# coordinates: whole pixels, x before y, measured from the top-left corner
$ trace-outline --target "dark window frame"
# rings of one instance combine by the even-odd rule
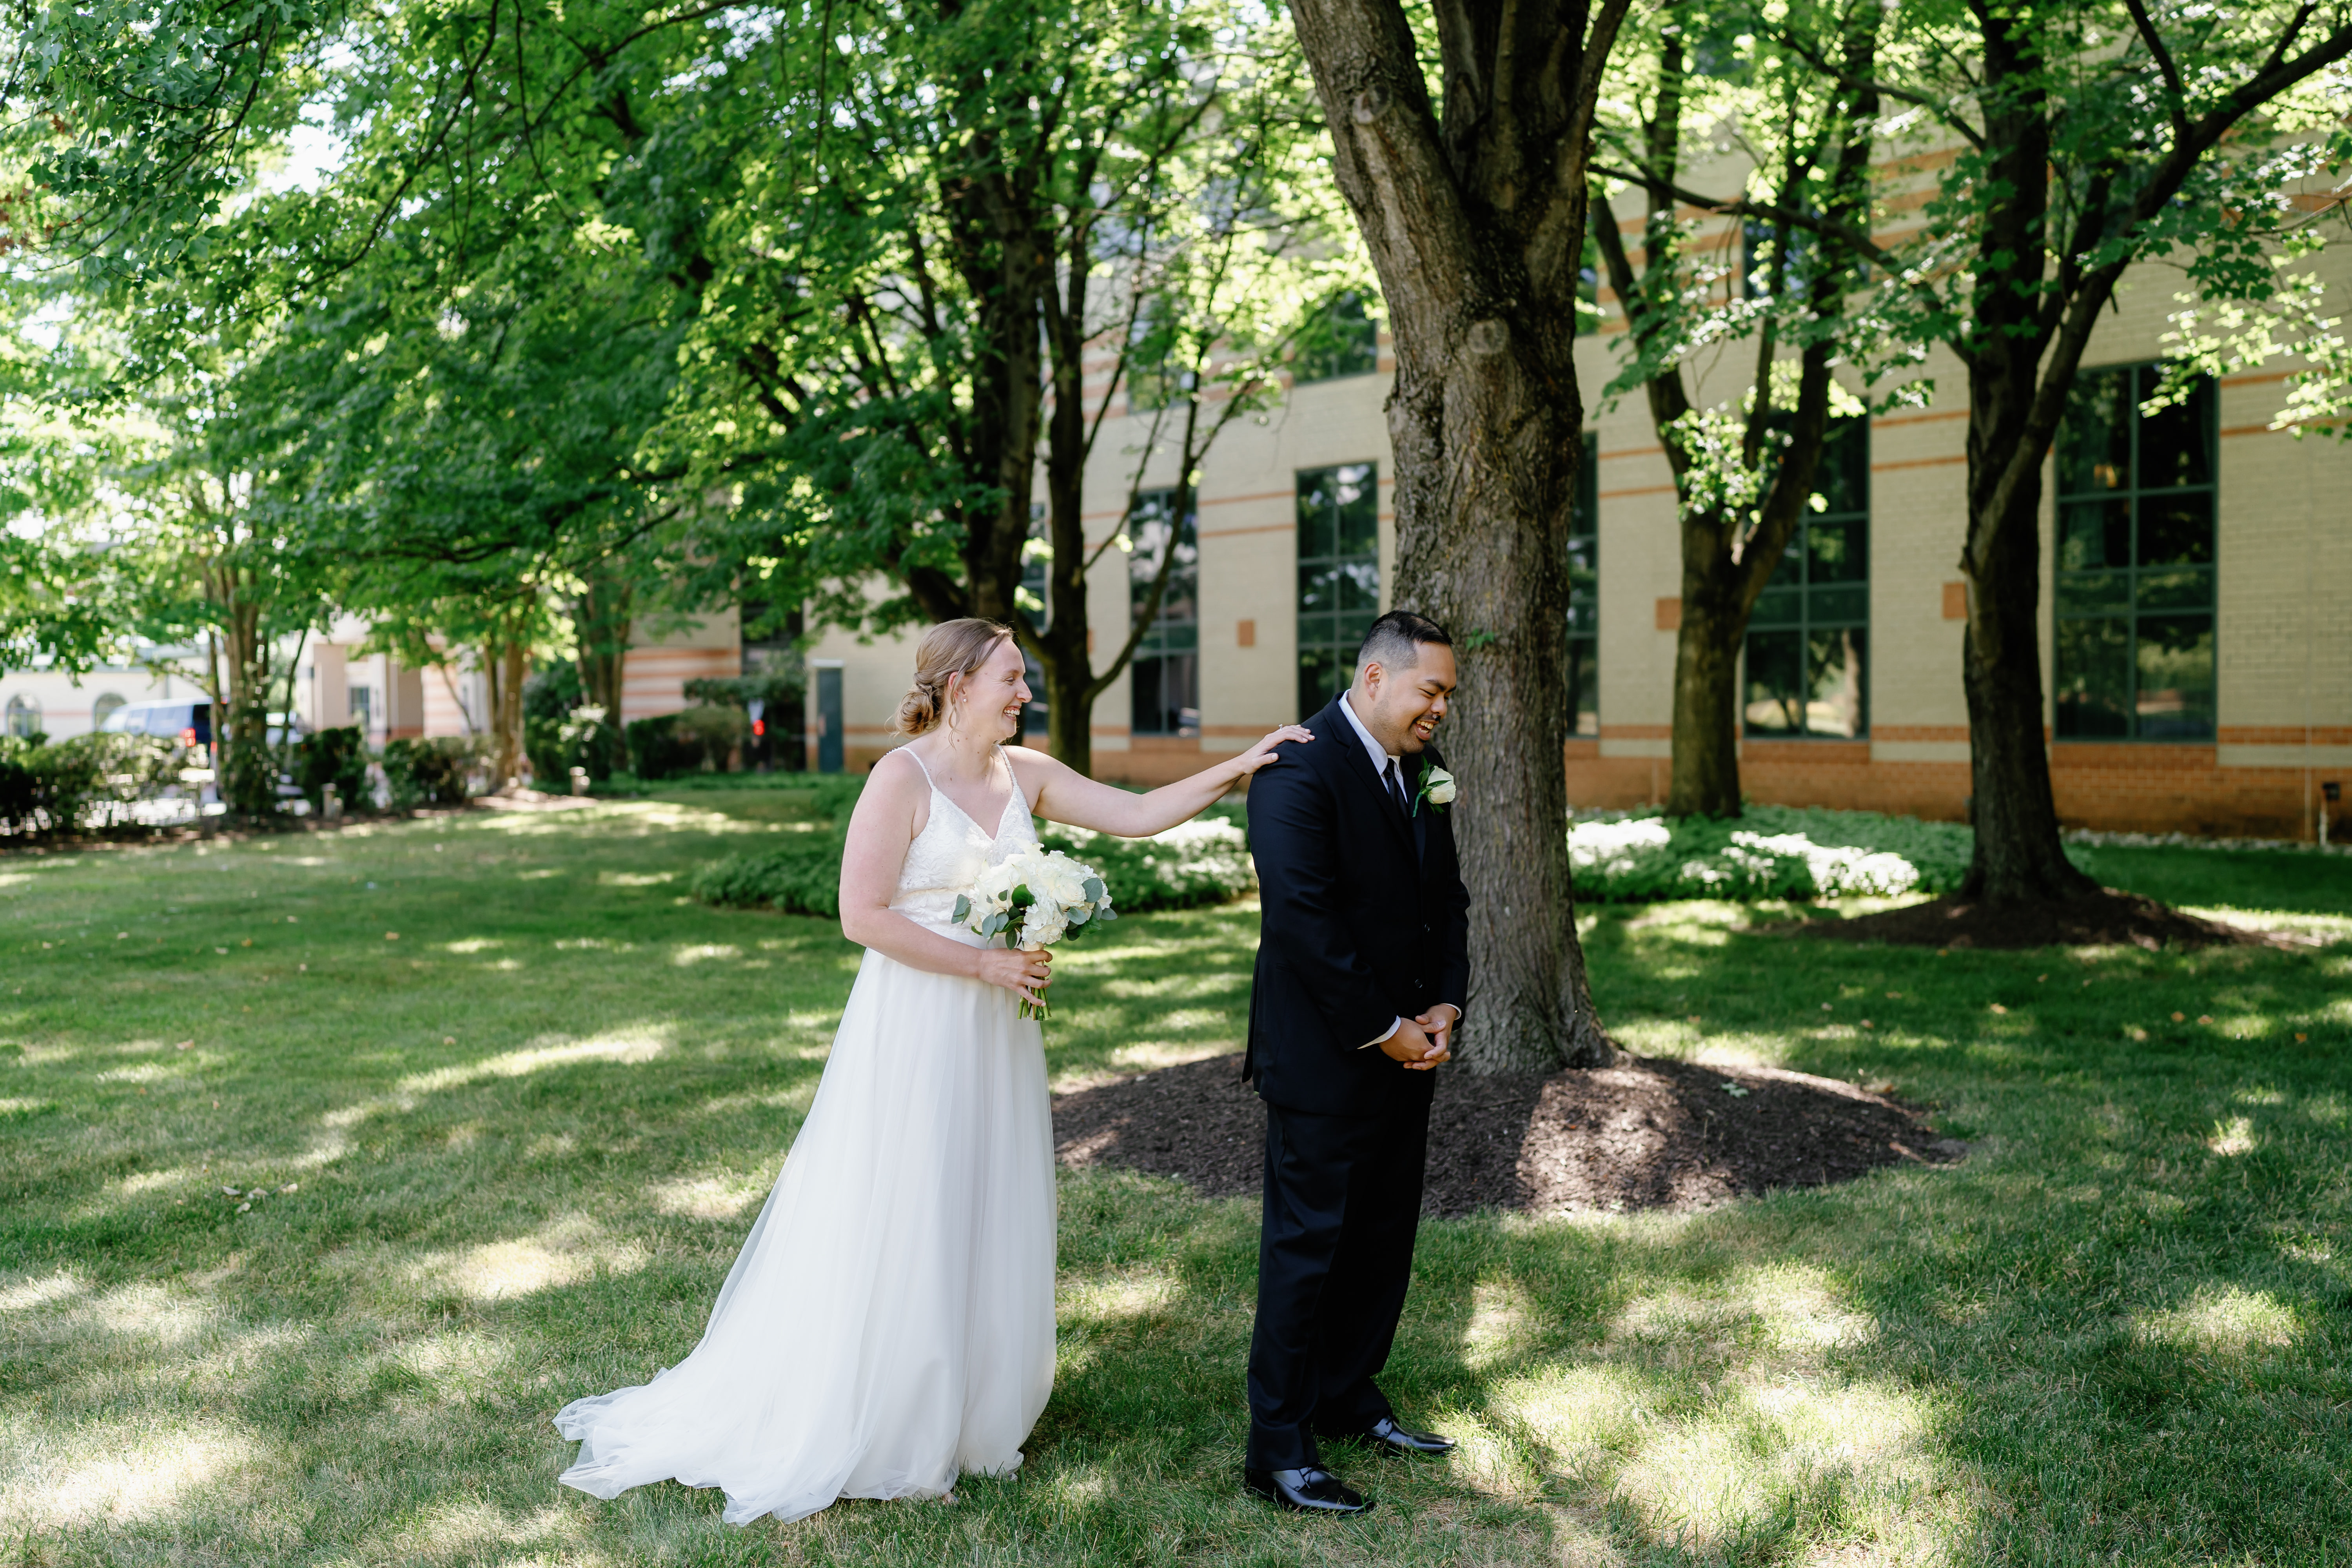
[[[1362,291],[1349,289],[1334,298],[1300,341],[1292,363],[1293,385],[1308,385],[1378,373],[1380,321]]]
[[[1295,475],[1297,567],[1295,591],[1298,720],[1304,722],[1348,686],[1363,636],[1380,612],[1379,463],[1366,460],[1297,470]],[[1352,489],[1354,500],[1339,499],[1342,489]]]
[[[1563,683],[1569,698],[1568,732],[1574,739],[1598,738],[1600,722],[1598,679],[1600,668],[1600,547],[1597,476],[1599,434],[1587,431],[1567,546],[1570,580],[1565,649],[1568,660]],[[1593,724],[1589,731],[1581,726],[1588,710]],[[1590,710],[1580,698],[1590,695]]]
[[[2052,679],[2053,738],[2072,744],[2210,744],[2218,739],[2220,677],[2219,603],[2219,384],[2203,376],[2189,403],[2202,451],[2204,479],[2186,484],[2147,484],[2143,444],[2151,426],[2168,416],[2139,412],[2164,371],[2161,362],[2132,362],[2079,371],[2054,453]],[[2204,621],[2207,706],[2203,722],[2174,721],[2151,731],[2142,702],[2142,634],[2149,622],[2188,623]],[[2124,394],[2130,413],[2121,483],[2084,485],[2077,472],[2078,411],[2095,393],[2101,377],[2128,376]],[[2069,652],[2080,652],[2082,633],[2099,626],[2120,627],[2119,662],[2125,681],[2119,710],[2112,714],[2121,731],[2085,726],[2093,708],[2070,699]],[[2200,502],[2204,512],[2203,559],[2144,562],[2145,521],[2149,504]],[[2093,532],[2112,540],[2118,508],[2126,560],[2070,566],[2070,548]],[[2183,593],[2187,579],[2202,577],[2201,595]],[[2107,518],[2094,522],[2091,508],[2104,509]]]
[[[1830,502],[1839,477],[1825,471],[1816,493],[1828,503],[1821,512],[1807,509],[1788,543],[1780,564],[1751,614],[1742,645],[1738,709],[1743,740],[1848,743],[1868,740],[1871,731],[1871,685],[1874,666],[1870,647],[1870,592],[1873,544],[1870,419],[1859,416],[1832,423],[1832,446],[1823,451],[1823,465],[1845,459],[1834,444],[1844,439],[1859,440],[1860,451],[1847,476],[1856,491],[1842,508]],[[1855,679],[1856,722],[1851,735],[1811,728],[1816,634],[1860,633],[1849,645],[1859,668]],[[1751,723],[1748,714],[1756,702],[1754,651],[1759,636],[1796,638],[1799,690],[1780,695],[1784,705],[1792,694],[1804,709],[1799,722],[1791,729],[1763,728]],[[1814,529],[1839,529],[1848,545],[1859,539],[1859,574],[1815,580]]]
[[[1129,555],[1130,616],[1148,595],[1160,566],[1160,548],[1173,548],[1178,553],[1157,616],[1138,642],[1129,668],[1131,735],[1196,737],[1200,734],[1200,621],[1197,493],[1193,506],[1181,518],[1172,517],[1173,487],[1136,492],[1127,526],[1133,547]],[[1146,549],[1142,530],[1154,523],[1163,530],[1151,550]]]

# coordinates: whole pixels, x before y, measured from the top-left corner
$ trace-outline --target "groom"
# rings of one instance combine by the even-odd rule
[[[1380,616],[1362,643],[1351,688],[1307,722],[1316,742],[1286,748],[1252,780],[1247,806],[1263,907],[1244,1072],[1266,1104],[1267,1121],[1258,1301],[1247,1379],[1251,1422],[1244,1476],[1247,1490],[1291,1509],[1347,1515],[1371,1505],[1322,1467],[1317,1436],[1357,1437],[1387,1453],[1446,1454],[1450,1440],[1404,1429],[1372,1378],[1387,1361],[1407,1288],[1420,1205],[1433,1068],[1447,1060],[1467,984],[1467,904],[1446,806],[1453,790],[1428,742],[1457,683],[1452,640],[1434,622],[1399,610]]]

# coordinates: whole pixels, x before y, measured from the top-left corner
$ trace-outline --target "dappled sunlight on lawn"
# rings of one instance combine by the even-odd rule
[[[1464,1440],[1452,1463],[1392,1466],[1337,1442],[1332,1463],[1381,1506],[1343,1531],[1283,1517],[1239,1494],[1257,1208],[1114,1169],[1062,1173],[1058,1382],[1019,1478],[965,1481],[955,1507],[850,1503],[797,1525],[722,1526],[716,1497],[666,1485],[604,1505],[553,1486],[570,1451],[547,1423],[564,1400],[643,1381],[687,1352],[814,1096],[859,954],[828,921],[709,910],[684,897],[694,867],[763,834],[810,830],[781,792],[363,825],[336,836],[12,862],[0,876],[27,952],[0,990],[0,1551],[37,1563],[393,1565],[734,1563],[1595,1565],[1660,1568],[1994,1562],[2170,1563],[2320,1561],[2352,1531],[2342,1366],[2352,1361],[2352,949],[1949,954],[1788,939],[1777,928],[1860,909],[1686,904],[1580,909],[1597,1005],[1620,1044],[1706,1064],[1779,1067],[1890,1089],[1969,1147],[1967,1161],[1680,1215],[1429,1219],[1387,1386],[1402,1413]],[[1108,945],[1062,954],[1045,1040],[1050,1081],[1065,1090],[1240,1049],[1258,920],[1253,902],[1133,917]]]
[[[636,1243],[611,1238],[594,1222],[574,1215],[551,1222],[532,1235],[418,1256],[400,1268],[399,1277],[405,1284],[428,1296],[453,1295],[478,1302],[522,1296],[593,1279],[628,1275],[645,1267],[649,1255]],[[384,1271],[363,1256],[343,1259],[334,1267],[364,1268],[381,1276]]]
[[[705,1220],[740,1219],[767,1195],[774,1178],[771,1173],[744,1174],[728,1173],[677,1178],[656,1184],[649,1192],[655,1206],[664,1214]]]
[[[2137,1324],[2141,1333],[2151,1340],[2168,1341],[2190,1349],[2230,1354],[2293,1347],[2304,1338],[2305,1330],[2296,1312],[2269,1292],[2252,1292],[2233,1287],[2204,1287],[2181,1306],[2143,1316]]]
[[[180,1505],[188,1495],[254,1462],[261,1448],[250,1435],[209,1422],[163,1433],[134,1423],[101,1422],[59,1429],[29,1430],[29,1425],[0,1419],[0,1531],[18,1534],[102,1521],[125,1523],[145,1521]]]

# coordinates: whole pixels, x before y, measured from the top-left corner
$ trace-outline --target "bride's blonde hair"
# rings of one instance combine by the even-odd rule
[[[991,658],[999,644],[1013,635],[1011,626],[988,619],[967,617],[938,623],[923,637],[917,649],[914,680],[900,703],[892,729],[911,737],[926,733],[941,722],[947,710],[949,682],[958,677],[968,679]]]

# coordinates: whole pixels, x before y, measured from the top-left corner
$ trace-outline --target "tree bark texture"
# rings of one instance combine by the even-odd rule
[[[1961,896],[2003,904],[2074,896],[2096,886],[2065,858],[2048,767],[2039,608],[2040,517],[2043,456],[2055,428],[2033,419],[2045,352],[2058,321],[2043,302],[2046,267],[2042,231],[2049,220],[2051,135],[2031,32],[2004,17],[1983,26],[1988,79],[2019,85],[1992,100],[1986,125],[1990,182],[2006,185],[2010,195],[1986,213],[1978,247],[1977,329],[1969,364],[1968,532],[1960,564],[1968,592],[1962,673],[1970,729],[1974,850]]]
[[[607,724],[619,726],[626,654],[633,631],[633,589],[625,576],[590,576],[574,608],[579,633],[579,670],[587,702],[604,709]]]
[[[1605,1064],[1612,1050],[1593,1008],[1576,930],[1566,837],[1564,664],[1569,514],[1581,449],[1582,407],[1572,353],[1593,94],[1626,7],[1625,0],[1493,5],[1439,0],[1437,20],[1444,75],[1444,122],[1435,116],[1408,19],[1397,0],[1299,0],[1293,14],[1334,139],[1337,174],[1379,270],[1391,318],[1397,369],[1387,412],[1395,459],[1396,605],[1431,616],[1454,636],[1463,678],[1443,742],[1461,786],[1454,826],[1472,903],[1472,979],[1459,1055],[1474,1071],[1521,1072]]]

